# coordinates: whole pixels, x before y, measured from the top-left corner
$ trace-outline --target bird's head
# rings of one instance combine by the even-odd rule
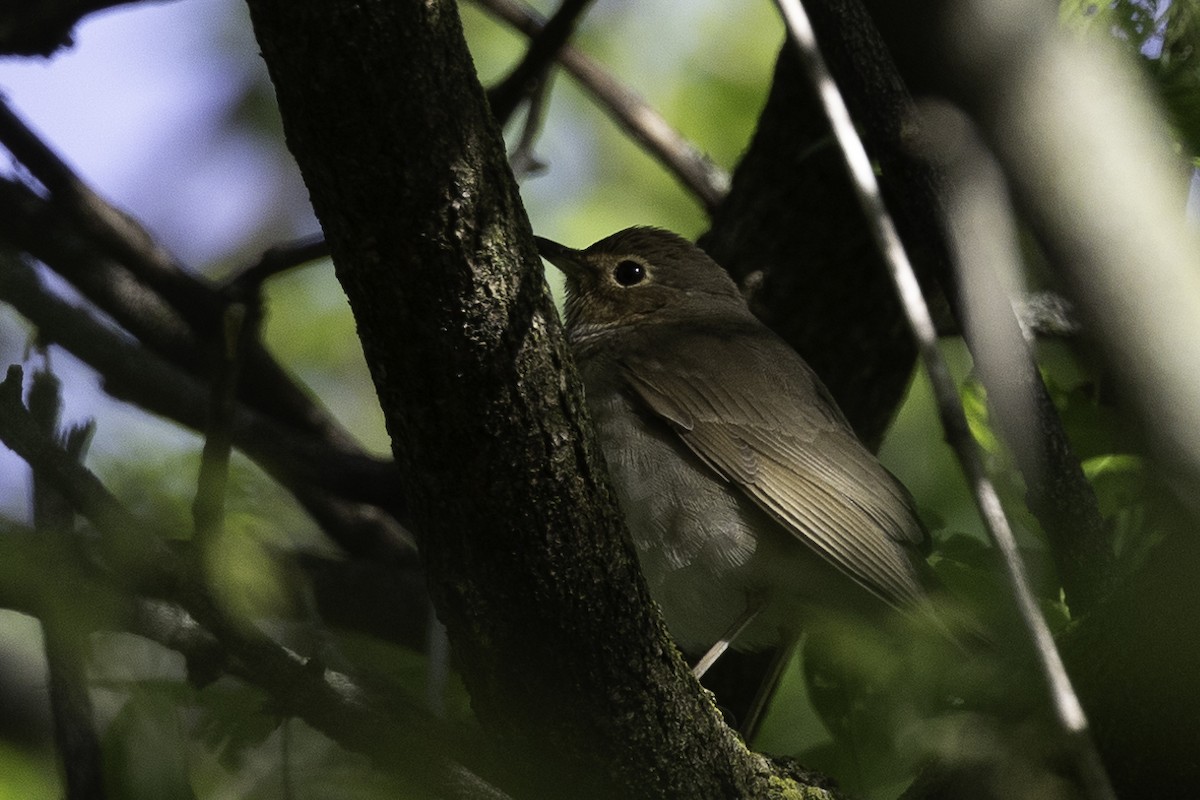
[[[702,318],[705,312],[745,307],[736,286],[727,273],[703,251],[687,240],[666,230],[635,226],[613,234],[582,250],[575,250],[540,237],[535,237],[542,256],[563,272],[566,278],[566,324],[571,333],[590,333],[632,324]]]

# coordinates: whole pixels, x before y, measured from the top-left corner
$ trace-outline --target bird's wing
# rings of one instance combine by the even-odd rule
[[[689,448],[702,460],[780,522],[792,534],[879,597],[901,606],[922,595],[917,549],[926,536],[913,511],[910,495],[858,441],[814,374],[783,342],[768,342],[750,352],[728,339],[713,336],[667,365],[657,358],[623,358],[620,363],[627,383],[652,411],[667,420]]]

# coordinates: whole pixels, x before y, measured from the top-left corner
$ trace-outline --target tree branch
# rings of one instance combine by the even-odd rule
[[[1077,618],[1090,612],[1113,587],[1115,554],[1094,492],[1070,443],[1013,309],[1007,287],[1020,282],[1019,246],[1002,175],[962,114],[929,106],[923,115],[931,144],[930,155],[946,169],[946,210],[952,228],[959,273],[956,311],[987,393],[993,422],[1012,453],[1026,484],[1026,503],[1041,524],[1072,616]]]
[[[489,105],[499,125],[503,127],[522,100],[529,96],[534,87],[544,79],[546,73],[572,35],[579,19],[590,4],[592,0],[562,0],[558,9],[531,39],[530,44],[520,62],[495,86],[487,92]]]
[[[51,56],[60,48],[72,46],[72,30],[82,18],[94,12],[130,4],[142,0],[38,0],[38,2],[9,2],[0,6],[0,56],[14,55],[23,56]]]
[[[628,89],[590,58],[567,44],[560,49],[558,57],[564,68],[598,101],[600,106],[618,125],[680,181],[683,186],[693,193],[710,213],[719,205],[728,190],[729,180],[725,172],[673,129],[662,116],[635,93]],[[475,0],[481,7],[528,36],[538,36],[544,25],[535,12],[515,0]]]
[[[88,640],[80,631],[76,622],[82,610],[68,571],[62,565],[74,553],[74,512],[54,488],[34,475],[33,488],[34,523],[40,546],[43,605],[42,626],[51,712],[54,722],[55,739],[64,775],[67,800],[103,800],[104,792],[101,750],[93,719],[93,708],[88,688],[85,657],[88,650]],[[29,413],[48,438],[60,440],[67,455],[80,462],[92,432],[91,424],[60,433],[61,394],[59,381],[47,371],[40,370],[34,374],[29,394]]]

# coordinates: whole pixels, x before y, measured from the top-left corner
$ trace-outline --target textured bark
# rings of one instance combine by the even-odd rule
[[[393,442],[401,493],[409,500],[434,604],[444,622],[478,717],[495,738],[519,788],[547,793],[571,781],[574,796],[699,797],[763,796],[782,787],[768,761],[747,752],[687,674],[647,596],[584,415],[581,397],[497,130],[487,110],[451,2],[331,2],[300,5],[278,0],[250,0],[252,17],[278,96],[288,142],[300,165],[352,308]]]

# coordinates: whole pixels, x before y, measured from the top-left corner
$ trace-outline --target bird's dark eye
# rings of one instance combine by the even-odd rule
[[[640,263],[636,261],[627,259],[619,262],[614,269],[613,274],[614,279],[619,285],[627,287],[635,285],[641,282],[645,277],[645,267]]]

